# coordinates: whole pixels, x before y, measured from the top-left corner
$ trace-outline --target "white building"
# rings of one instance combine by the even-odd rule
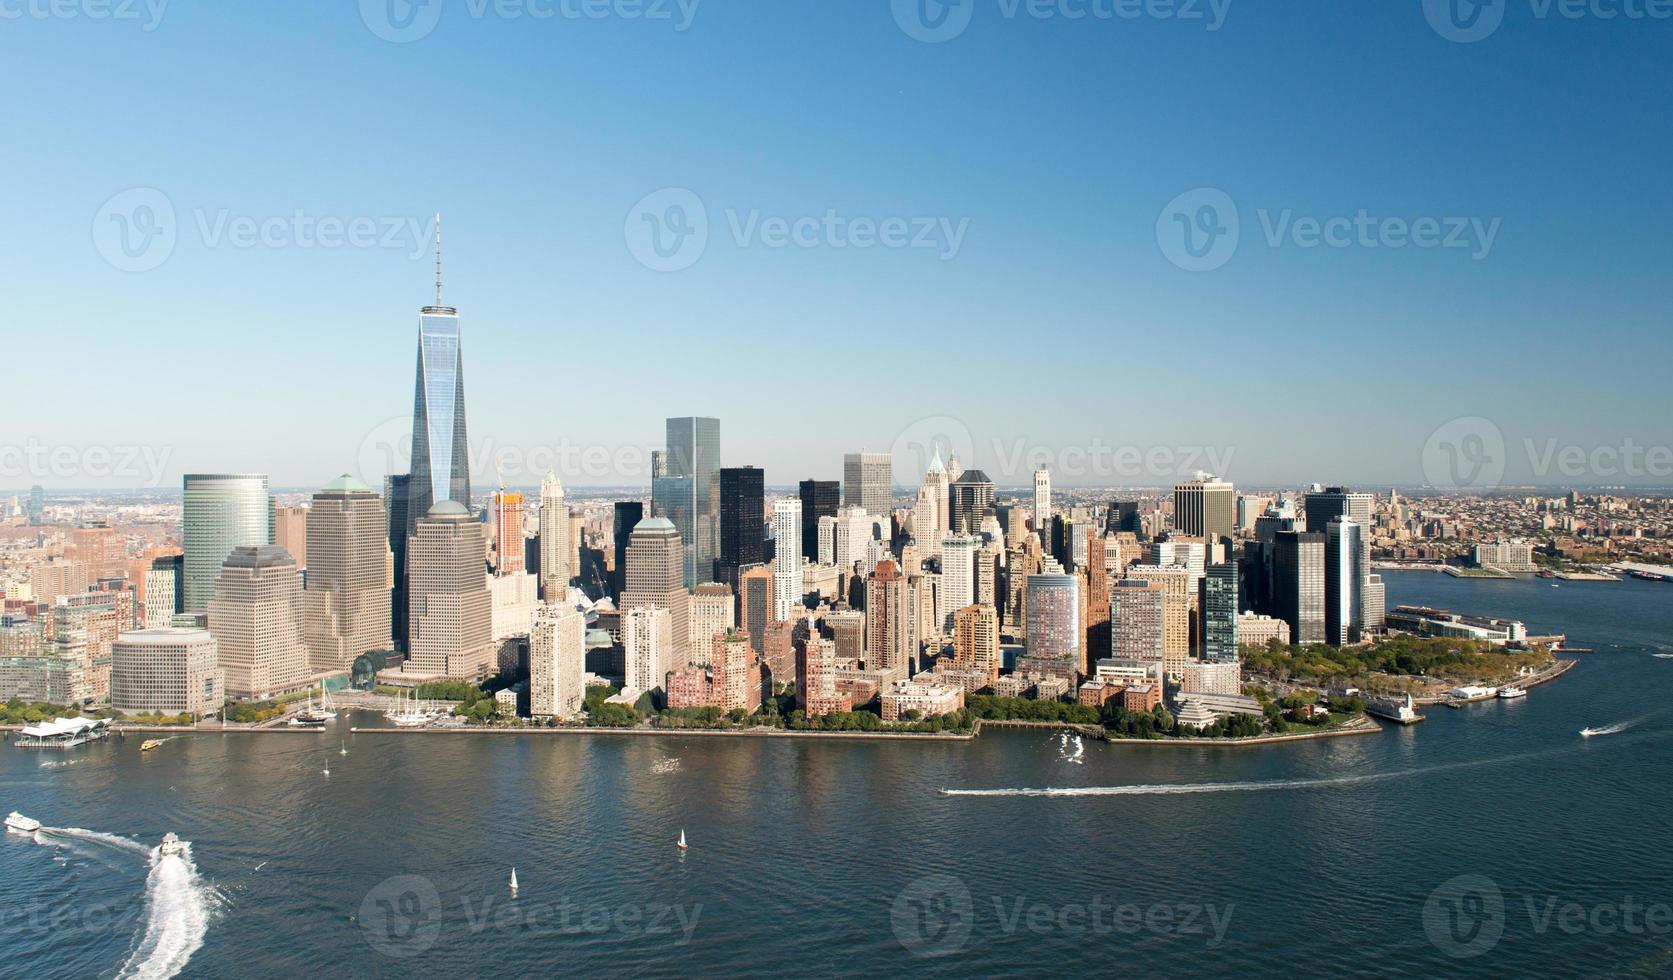
[[[523,572],[499,576],[487,576],[487,582],[492,594],[492,613],[491,617],[493,640],[497,644],[513,636],[529,636],[539,604],[538,594],[539,584],[535,575]]]
[[[215,638],[205,629],[164,629],[138,631],[121,634],[112,645],[111,706],[119,712],[212,715],[221,709],[225,695]]]
[[[575,609],[543,604],[536,617],[530,637],[530,712],[533,717],[572,718],[580,713],[585,695],[585,647],[586,624],[584,614]]]
[[[1049,546],[1050,540],[1051,510],[1051,480],[1049,470],[1042,465],[1035,471],[1033,490],[1033,514],[1034,526],[1043,543]]]
[[[540,503],[538,521],[538,535],[540,560],[541,594],[547,601],[560,602],[564,600],[576,544],[570,540],[570,517],[561,483],[553,471],[549,471],[540,486]]]
[[[674,648],[669,610],[652,606],[641,606],[622,612],[622,640],[625,654],[624,691],[649,692],[662,688],[668,672],[674,668]]]
[[[976,603],[975,580],[975,568],[976,556],[982,545],[982,539],[973,535],[949,534],[942,540],[942,565],[937,610],[937,632],[946,633],[952,630],[952,618],[955,611]]]
[[[799,498],[784,498],[774,501],[773,518],[775,553],[773,579],[773,621],[788,621],[793,611],[801,605],[803,594],[801,530],[802,532],[802,508]]]

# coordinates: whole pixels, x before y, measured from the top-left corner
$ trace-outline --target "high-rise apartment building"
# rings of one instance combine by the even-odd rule
[[[578,551],[578,542],[571,539],[571,522],[563,487],[555,472],[550,470],[541,482],[538,531],[541,596],[548,602],[563,602],[571,578],[572,554]]]
[[[304,594],[304,637],[308,648],[310,669],[317,672],[348,669],[363,653],[392,649],[391,594],[392,575],[387,544],[388,519],[382,499],[369,487],[346,474],[315,493],[309,510],[307,532],[313,556]]]
[[[1055,562],[1050,562],[1047,571],[1029,576],[1027,580],[1028,621],[1025,659],[1019,670],[1030,669],[1044,671],[1057,677],[1083,671],[1084,656],[1081,649],[1084,635],[1080,619],[1079,583],[1076,577],[1062,572]]]
[[[886,671],[900,677],[909,677],[915,671],[919,649],[916,602],[907,579],[892,560],[882,560],[866,583],[864,622],[865,661],[868,669]]]
[[[145,573],[145,594],[141,627],[146,630],[165,629],[172,625],[174,616],[183,611],[182,590],[184,556],[177,554],[154,558]]]
[[[1001,663],[999,647],[999,623],[997,613],[993,606],[985,603],[965,607],[955,612],[953,633],[955,662],[959,669],[981,671],[991,681],[997,679]]]
[[[1165,631],[1166,597],[1164,587],[1141,579],[1128,578],[1113,582],[1109,595],[1111,638],[1110,656],[1116,659],[1138,661],[1155,665],[1158,675],[1165,673],[1166,653]]]
[[[510,576],[523,574],[525,567],[524,533],[525,503],[523,495],[500,488],[490,496],[489,507],[490,561],[497,576]]]
[[[698,663],[711,646],[714,636],[734,633],[736,626],[735,614],[736,602],[731,586],[721,583],[703,583],[695,589],[689,599],[688,628],[690,635],[690,662]]]
[[[801,503],[799,499],[789,498],[774,501],[773,526],[775,543],[773,603],[773,620],[787,621],[800,609],[804,593],[802,569],[802,544],[800,539],[802,528]]]
[[[215,637],[227,697],[257,701],[305,686],[309,677],[308,649],[303,639],[301,578],[296,563],[286,550],[276,545],[237,548],[226,558],[207,611],[209,632]]]
[[[868,514],[888,516],[892,510],[892,456],[888,453],[861,452],[845,454],[844,459],[843,505],[863,507]]]
[[[1208,662],[1222,663],[1235,661],[1239,659],[1237,630],[1239,613],[1237,565],[1228,562],[1209,565],[1200,584],[1201,659]]]
[[[542,606],[536,616],[530,635],[530,715],[536,718],[574,718],[580,714],[585,696],[585,616],[580,611],[547,604]]]
[[[686,658],[673,652],[672,618],[668,609],[655,606],[639,606],[624,611],[622,621],[625,673],[625,684],[630,691],[652,692],[663,688],[668,674],[676,664]]]
[[[937,630],[944,635],[951,630],[953,614],[958,610],[976,603],[976,558],[982,544],[981,539],[971,534],[951,533],[942,542],[941,572]]]
[[[738,623],[742,630],[748,634],[752,648],[759,654],[764,654],[764,644],[769,624],[773,621],[773,573],[770,566],[760,565],[744,570],[740,575],[738,602]]]
[[[273,544],[273,507],[266,476],[251,474],[186,474],[183,479],[183,518],[182,535],[185,579],[183,592],[185,611],[202,612],[206,610],[223,562],[238,547]]]

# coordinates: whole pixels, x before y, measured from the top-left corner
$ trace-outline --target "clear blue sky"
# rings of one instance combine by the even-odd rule
[[[720,416],[725,463],[765,466],[769,483],[839,475],[841,452],[890,449],[923,417],[950,416],[970,434],[976,464],[1015,484],[992,447],[1215,447],[1238,482],[1419,483],[1429,435],[1456,416],[1486,416],[1504,435],[1516,479],[1524,447],[1673,443],[1673,291],[1668,290],[1673,22],[1543,15],[1532,0],[1504,0],[1503,23],[1484,41],[1456,44],[1431,27],[1419,0],[1231,3],[1217,31],[1197,20],[1006,16],[1010,0],[974,0],[967,30],[939,44],[903,32],[888,1],[704,0],[685,32],[669,20],[502,17],[447,0],[431,33],[408,44],[381,40],[356,5],[174,2],[158,21],[31,18],[0,20],[0,77],[5,84],[0,272],[9,299],[1,442],[166,449],[166,486],[184,470],[268,471],[278,485],[316,484],[365,464],[365,443],[410,411],[417,307],[431,297],[432,260],[409,235],[400,248],[237,245],[212,237],[218,217],[444,218],[448,300],[462,309],[472,441],[512,447],[657,445],[665,415]],[[914,248],[775,247],[734,237],[731,218],[824,216],[967,221],[956,257]],[[1262,227],[1287,209],[1296,217],[1473,218],[1498,226],[1490,249],[1272,246]],[[681,272],[647,270],[623,240],[637,201],[668,186],[693,191],[710,219],[706,251]],[[1159,244],[1158,219],[1176,196],[1203,186],[1226,192],[1242,224],[1236,253],[1210,272],[1180,269]],[[158,268],[121,272],[95,246],[106,201],[133,187],[159,188],[175,211],[177,243]],[[1168,473],[1141,478],[1060,477],[1059,483],[1170,483]],[[137,482],[46,476],[49,487]],[[573,484],[642,482],[570,471]]]

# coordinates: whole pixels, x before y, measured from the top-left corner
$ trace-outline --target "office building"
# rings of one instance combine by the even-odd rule
[[[626,556],[631,533],[644,518],[644,504],[640,501],[617,501],[613,506],[612,541],[613,546],[614,578],[612,585],[612,593],[619,600],[626,587]]]
[[[1212,542],[1231,541],[1235,532],[1236,516],[1236,493],[1233,484],[1208,475],[1176,485],[1174,489],[1174,527],[1179,533]]]
[[[1347,518],[1335,518],[1327,525],[1324,576],[1324,596],[1325,642],[1339,646],[1359,641],[1362,632],[1364,602],[1363,587],[1365,577],[1361,564],[1362,526]]]
[[[1279,531],[1274,534],[1272,568],[1273,614],[1288,624],[1293,643],[1306,645],[1325,642],[1325,568],[1326,534],[1313,532]]]
[[[1216,663],[1237,661],[1239,640],[1237,632],[1239,621],[1238,570],[1236,565],[1229,563],[1209,565],[1200,583],[1200,655],[1202,660]]]
[[[752,648],[758,654],[764,655],[764,644],[769,624],[773,621],[773,574],[771,566],[761,565],[747,569],[740,573],[737,621],[741,629],[748,634]]]
[[[496,576],[522,575],[525,570],[524,526],[525,502],[523,494],[505,491],[502,487],[490,496],[488,513],[489,521],[490,563]]]
[[[187,612],[205,612],[223,563],[237,547],[273,544],[273,507],[266,476],[251,474],[186,474],[183,479],[182,537],[184,556],[184,605]]]
[[[307,532],[313,557],[306,581],[303,624],[310,669],[315,672],[347,670],[362,653],[392,649],[391,573],[387,541],[388,518],[381,498],[369,487],[346,474],[315,493],[308,514]]]
[[[819,550],[819,530],[821,518],[836,516],[841,504],[841,484],[837,481],[810,480],[802,480],[799,486],[799,496],[802,507],[802,553],[804,560],[811,563],[820,561]]]
[[[458,309],[444,305],[441,269],[440,219],[438,215],[436,245],[437,276],[435,304],[422,307],[419,316],[409,491],[406,528],[409,539],[414,535],[418,524],[430,516],[434,506],[449,500],[469,511],[471,499],[461,324]]]
[[[973,469],[964,472],[949,485],[949,528],[952,533],[974,534],[981,530],[984,513],[994,506],[995,487],[983,471]]]
[[[678,531],[683,549],[683,580],[687,589],[714,579],[716,563],[720,557],[720,439],[718,418],[680,417],[666,419],[667,450],[653,468],[652,489],[652,516],[669,519]]]
[[[643,520],[632,532],[627,546],[626,567],[626,586],[618,606],[624,612],[640,608],[658,608],[668,611],[668,643],[663,653],[683,664],[691,651],[688,629],[689,592],[684,583],[684,572],[688,565],[684,559],[684,546],[680,532],[669,518],[653,517]],[[661,686],[660,677],[654,686]]]
[[[411,492],[411,478],[409,474],[387,475],[384,484],[384,501],[387,523],[387,537],[391,560],[391,625],[394,648],[404,656],[407,646],[408,629],[407,560],[407,545],[413,524],[409,512]]]
[[[844,475],[843,502],[846,506],[863,508],[868,514],[888,516],[892,510],[892,456],[888,453],[859,452],[846,454],[844,458]]]
[[[301,580],[296,563],[286,550],[276,545],[237,548],[226,560],[207,610],[208,627],[215,640],[227,697],[258,701],[305,686],[310,676],[308,650],[303,637],[303,609]]]
[[[419,675],[474,679],[484,676],[495,662],[492,614],[493,601],[486,571],[487,544],[482,523],[457,501],[447,500],[435,504],[425,518],[419,521],[409,544],[410,639],[405,671]]]
[[[184,555],[177,554],[154,558],[145,572],[145,595],[141,628],[149,630],[170,628],[175,617],[183,611],[182,583],[183,579]]]
[[[655,606],[641,606],[624,610],[622,620],[625,673],[624,683],[627,691],[646,693],[662,689],[669,673],[677,663],[685,662],[688,658],[673,651],[672,619],[669,609]]]
[[[1043,544],[1047,543],[1047,534],[1052,525],[1051,496],[1051,482],[1049,470],[1042,465],[1035,471],[1033,483],[1033,525]]]
[[[954,532],[943,539],[936,631],[944,635],[951,630],[953,615],[957,610],[976,603],[976,559],[982,545],[981,539],[970,534]]]
[[[696,588],[689,599],[688,628],[690,635],[690,662],[700,662],[715,636],[731,634],[736,629],[735,611],[736,602],[732,587],[722,583],[703,583]]]
[[[720,545],[716,569],[710,573],[712,580],[736,590],[740,570],[764,562],[765,534],[764,472],[756,467],[722,468],[719,475],[720,497]],[[694,642],[694,650],[707,650],[706,643],[700,646]]]
[[[216,641],[207,629],[166,629],[127,632],[113,643],[110,686],[111,705],[115,710],[129,713],[188,714],[201,718],[219,713],[225,699]]]
[[[288,552],[294,560],[299,569],[306,569],[308,564],[307,531],[308,508],[303,506],[274,506],[274,543]]]

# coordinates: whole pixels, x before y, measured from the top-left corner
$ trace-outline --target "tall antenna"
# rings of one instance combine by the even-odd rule
[[[435,216],[435,242],[436,264],[436,307],[443,307],[442,259],[441,252],[441,219],[438,211]]]

